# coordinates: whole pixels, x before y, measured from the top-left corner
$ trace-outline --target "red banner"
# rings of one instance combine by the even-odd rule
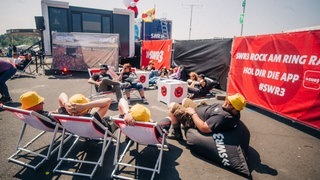
[[[141,67],[146,67],[149,63],[151,61],[153,62],[156,69],[159,69],[165,66],[166,68],[170,68],[171,56],[172,44],[172,40],[152,40],[150,41],[144,41],[142,42],[142,46]]]
[[[249,103],[265,108],[275,113],[303,123],[320,130],[320,36],[320,29],[313,31],[309,31],[256,36],[236,37],[233,42],[232,58],[229,77],[228,88],[228,93],[231,94],[238,92],[244,95]]]

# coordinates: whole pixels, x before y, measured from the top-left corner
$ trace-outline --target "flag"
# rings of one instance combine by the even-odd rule
[[[142,13],[142,20],[145,22],[152,22],[153,20],[154,18],[155,20],[155,8],[153,8],[149,10],[144,13]]]

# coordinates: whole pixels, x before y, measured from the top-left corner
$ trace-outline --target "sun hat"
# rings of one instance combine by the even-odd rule
[[[130,113],[134,120],[139,121],[145,122],[149,122],[151,117],[151,113],[149,109],[144,106],[140,104],[135,104],[137,105],[132,106],[129,113]]]
[[[246,104],[246,100],[245,100],[244,96],[238,93],[235,94],[231,96],[227,96],[227,98],[230,102],[233,107],[237,110],[239,111],[243,109],[243,108]]]
[[[37,92],[33,91],[30,91],[25,93],[20,96],[20,99],[22,106],[21,108],[24,109],[28,109],[37,105],[44,101],[45,98],[41,97]]]
[[[82,104],[89,102],[87,98],[82,94],[75,94],[69,98],[69,103]],[[81,115],[86,113],[86,111],[87,113],[89,109],[87,109],[83,110],[83,111],[79,113]]]

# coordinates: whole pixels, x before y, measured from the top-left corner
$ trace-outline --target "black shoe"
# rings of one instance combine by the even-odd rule
[[[0,100],[3,104],[10,103],[12,102],[12,100],[9,96],[8,98],[6,97],[2,97]]]
[[[182,140],[183,140],[183,138],[182,133],[177,133],[174,131],[170,133],[169,133],[167,137],[168,139],[179,140],[177,141]]]

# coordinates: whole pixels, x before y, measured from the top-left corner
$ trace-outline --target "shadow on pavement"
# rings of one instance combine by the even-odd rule
[[[320,135],[319,131],[313,128],[301,123],[297,121],[294,121],[284,117],[278,115],[261,108],[253,106],[254,105],[247,104],[247,107],[256,112],[267,116],[273,119],[289,126],[306,133],[310,135],[319,139],[320,139]]]
[[[253,172],[251,171],[256,171],[258,173],[263,174],[267,174],[273,176],[277,176],[278,174],[277,170],[265,164],[262,164],[261,161],[259,153],[253,148],[251,147],[249,147],[248,152],[248,165],[251,173]]]

